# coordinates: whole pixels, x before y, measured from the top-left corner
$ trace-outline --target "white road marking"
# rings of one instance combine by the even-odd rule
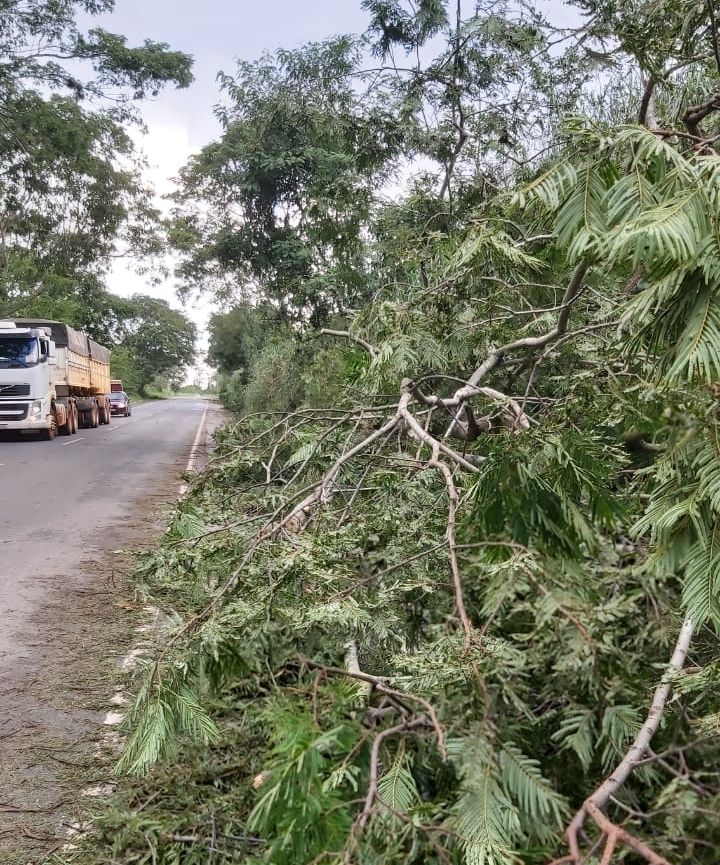
[[[209,405],[206,405],[201,419],[198,428],[191,450],[186,470],[187,472],[194,471],[199,449],[201,437],[204,431],[207,414],[209,409]]]
[[[81,441],[85,440],[84,437],[79,437],[72,440],[73,441],[63,443],[61,446],[67,446],[75,444]]]
[[[199,451],[201,439],[205,429],[206,418],[209,408],[209,403],[206,403],[191,450],[186,468],[186,473],[190,473],[194,471]],[[180,486],[179,492],[181,499],[185,496],[188,490],[188,484],[184,481]]]

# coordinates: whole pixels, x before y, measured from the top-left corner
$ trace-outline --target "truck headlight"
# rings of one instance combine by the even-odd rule
[[[30,420],[42,420],[42,401],[37,400],[32,403],[30,411]]]

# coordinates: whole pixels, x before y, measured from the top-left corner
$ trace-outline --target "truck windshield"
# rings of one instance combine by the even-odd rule
[[[35,365],[39,362],[39,350],[37,338],[0,337],[0,368],[28,367]]]

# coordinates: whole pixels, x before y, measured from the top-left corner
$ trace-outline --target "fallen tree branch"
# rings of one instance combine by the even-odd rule
[[[576,268],[565,291],[560,307],[560,311],[555,327],[541,336],[520,338],[490,352],[485,360],[471,375],[466,386],[457,390],[453,398],[464,402],[474,394],[480,381],[493,369],[494,369],[506,354],[524,348],[543,348],[551,341],[563,335],[566,331],[573,305],[579,296],[583,281],[588,269],[587,262],[581,262]],[[460,419],[458,415],[450,424],[445,434],[445,438],[451,436]]]
[[[713,93],[704,102],[694,106],[689,106],[682,116],[682,120],[688,131],[693,136],[702,140],[705,136],[699,124],[708,116],[715,111],[720,110],[720,93]]]
[[[358,645],[356,640],[351,640],[346,647],[345,664],[347,671],[355,676],[362,673],[359,663]],[[369,701],[372,693],[373,685],[369,682],[364,681],[363,684],[365,701]]]
[[[655,690],[649,711],[643,724],[631,746],[613,772],[585,801],[568,826],[566,836],[570,852],[568,857],[553,862],[565,861],[577,865],[582,865],[584,859],[581,851],[579,837],[588,817],[593,819],[607,840],[601,865],[609,865],[618,842],[630,847],[652,865],[670,865],[665,859],[654,852],[641,841],[613,823],[603,812],[611,798],[628,779],[636,767],[642,763],[651,741],[658,728],[665,707],[671,692],[671,675],[683,668],[694,630],[692,620],[687,618],[684,622],[676,642],[673,653],[662,681]]]
[[[369,353],[374,359],[378,354],[378,349],[365,340],[347,331],[346,331],[323,328],[318,332],[322,335],[327,335],[341,338],[345,338],[356,343]]]
[[[426,717],[417,717],[381,731],[374,739],[371,751],[370,764],[370,775],[368,789],[362,811],[356,821],[356,831],[362,831],[372,813],[377,797],[378,789],[380,754],[380,748],[384,740],[394,735],[420,727],[430,727],[431,725]]]
[[[439,459],[439,448],[435,449],[432,459],[428,463],[428,467],[432,468],[441,473],[444,479],[448,495],[448,511],[446,537],[449,549],[450,561],[455,597],[456,610],[462,624],[464,633],[464,648],[466,652],[471,648],[473,637],[473,628],[465,607],[462,581],[458,561],[455,533],[456,514],[459,497],[452,473],[448,466]]]
[[[407,701],[423,707],[437,738],[438,748],[443,759],[447,757],[444,732],[439,722],[435,709],[428,700],[411,692],[401,691],[390,686],[388,677],[374,676],[361,671],[353,673],[349,670],[322,664],[311,659],[297,652],[297,657],[302,665],[308,668],[320,670],[329,675],[346,677],[370,683],[374,690],[399,702]]]
[[[473,386],[469,382],[449,398],[443,398],[436,395],[425,395],[418,386],[413,385],[413,392],[417,399],[432,408],[441,406],[450,413],[452,408],[463,407],[468,419],[467,431],[463,434],[459,418],[455,418],[457,422],[452,434],[464,440],[472,441],[473,437],[469,435],[471,425],[475,423],[477,433],[483,431],[474,420],[468,400],[477,395],[487,397],[501,403],[509,409],[514,418],[514,426],[522,430],[527,430],[530,426],[530,422],[519,401],[493,388],[485,386]]]
[[[398,411],[399,415],[416,437],[427,445],[433,452],[437,449],[453,461],[467,470],[474,473],[478,472],[478,467],[456,451],[436,439],[426,431],[409,410],[409,399],[402,399]],[[405,379],[403,382],[404,396],[410,397],[412,393],[412,383]],[[476,459],[484,460],[485,458],[474,455]]]
[[[294,509],[273,528],[275,533],[285,529],[295,532],[301,531],[304,527],[317,504],[326,502],[331,498],[334,482],[343,465],[355,456],[368,448],[371,444],[397,427],[400,415],[400,408],[397,413],[384,424],[348,451],[342,454],[326,473],[320,483],[316,485],[315,489],[293,508]]]

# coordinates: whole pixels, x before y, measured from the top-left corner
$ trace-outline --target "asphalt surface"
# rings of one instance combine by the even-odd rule
[[[167,485],[168,476],[180,477],[206,406],[204,400],[176,399],[135,405],[130,418],[114,417],[109,425],[79,430],[76,435],[47,442],[29,439],[0,440],[0,681],[21,663],[32,661],[38,623],[43,621],[43,605],[50,591],[59,589],[58,580],[86,573],[106,550],[106,542],[112,535],[112,528],[130,519],[139,500],[159,485]]]

